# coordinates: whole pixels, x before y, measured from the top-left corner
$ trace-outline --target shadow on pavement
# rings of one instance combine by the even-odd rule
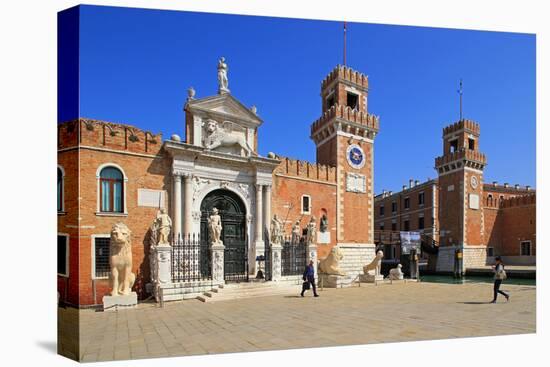
[[[57,342],[53,341],[37,341],[36,344],[46,350],[52,353],[57,354]]]

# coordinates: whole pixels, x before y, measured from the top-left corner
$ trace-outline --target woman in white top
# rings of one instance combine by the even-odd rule
[[[508,303],[510,296],[504,292],[500,290],[500,286],[503,280],[506,279],[506,274],[504,270],[504,265],[499,255],[495,258],[496,264],[492,267],[495,273],[494,278],[494,297],[491,303],[496,303],[498,293],[503,294]]]

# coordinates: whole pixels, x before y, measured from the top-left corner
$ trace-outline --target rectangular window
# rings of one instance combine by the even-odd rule
[[[523,256],[530,256],[531,254],[531,242],[529,241],[522,241],[521,244],[520,255]]]
[[[334,93],[331,96],[327,98],[326,103],[326,108],[327,110],[331,108],[335,103]]]
[[[468,139],[468,144],[469,150],[475,150],[475,140],[471,138]]]
[[[110,237],[94,237],[94,263],[95,267],[94,270],[94,274],[96,278],[108,278],[110,275],[110,267],[109,263],[110,251]]]
[[[394,259],[397,257],[396,253],[397,247],[392,245],[391,247],[392,251],[391,258]]]
[[[458,139],[453,139],[455,140],[450,141],[450,153],[456,152],[458,149]]]
[[[302,214],[310,214],[311,210],[311,200],[310,196],[306,195],[303,195],[302,198]]]
[[[384,216],[385,212],[385,209],[383,205],[381,207],[380,205],[379,212],[380,216]]]
[[[396,202],[392,202],[392,213],[396,213],[397,211],[397,204]]]
[[[487,256],[489,257],[493,257],[494,255],[494,248],[492,247],[488,247],[487,250]]]
[[[358,109],[358,95],[353,93],[349,93],[348,91],[347,96],[347,106],[348,106],[352,109]]]
[[[424,205],[425,201],[425,197],[424,192],[422,192],[418,194],[418,204],[420,205]]]
[[[424,217],[419,217],[418,220],[418,229],[424,229]]]
[[[57,235],[57,271],[58,275],[68,276],[68,235]]]
[[[383,231],[385,226],[384,227],[384,223],[380,223],[379,228],[382,232]]]
[[[409,209],[410,207],[410,197],[409,199],[408,197],[404,199],[404,209]]]
[[[410,222],[409,220],[405,220],[404,223],[404,231],[410,231]]]
[[[398,229],[396,227],[396,223],[392,223],[391,228],[392,231],[396,231]]]

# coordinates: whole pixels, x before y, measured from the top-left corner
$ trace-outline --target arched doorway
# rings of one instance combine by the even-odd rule
[[[224,254],[224,277],[226,281],[244,281],[248,280],[248,274],[246,216],[246,209],[244,204],[238,195],[233,192],[228,190],[219,189],[211,192],[204,198],[201,204],[201,238],[210,243],[208,228],[208,217],[211,215],[213,208],[217,208],[221,217],[222,225],[222,231],[221,238],[225,247]],[[210,256],[210,252],[208,252],[205,256]]]

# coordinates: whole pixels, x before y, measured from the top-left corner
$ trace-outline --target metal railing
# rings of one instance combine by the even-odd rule
[[[172,261],[171,276],[173,282],[189,282],[207,280],[212,280],[211,261],[211,254],[207,241],[201,241],[201,236],[193,234],[188,236],[180,237],[173,242],[171,252]]]
[[[281,276],[298,275],[302,275],[307,264],[307,249],[305,237],[293,240],[291,237],[285,237],[283,241],[281,253]]]

